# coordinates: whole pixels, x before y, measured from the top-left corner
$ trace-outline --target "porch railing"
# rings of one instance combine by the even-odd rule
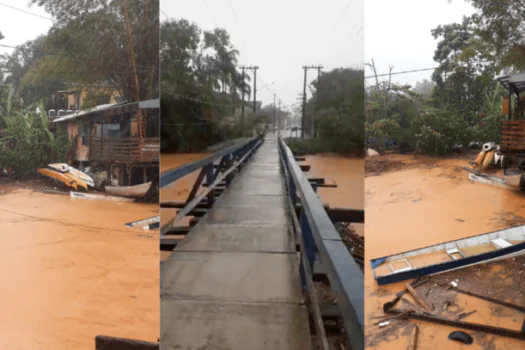
[[[502,153],[507,154],[525,155],[525,120],[505,120],[501,122],[501,140],[500,145]]]
[[[131,164],[138,163],[152,163],[159,162],[160,150],[160,138],[120,138],[110,139],[95,137],[90,138],[89,153],[89,160],[97,162],[110,162]]]

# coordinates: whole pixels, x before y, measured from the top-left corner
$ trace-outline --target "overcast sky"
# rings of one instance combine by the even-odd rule
[[[239,65],[258,65],[257,78],[257,100],[263,99],[263,104],[273,103],[273,95],[268,89],[272,91],[289,107],[296,102],[302,90],[304,76],[303,65],[323,65],[325,71],[341,67],[362,67],[364,53],[363,0],[265,0],[161,0],[161,21],[168,17],[179,19],[183,18],[196,23],[203,29],[210,30],[217,26],[227,30],[236,49],[240,52]],[[308,74],[313,80],[317,73],[311,69]]]
[[[51,26],[52,22],[49,15],[38,6],[27,7],[28,0],[0,0],[0,30],[5,38],[0,41],[0,45],[16,46],[22,44],[27,41],[32,40],[42,34],[46,34]],[[0,54],[4,54],[13,51],[11,49],[0,46]],[[26,13],[12,8],[13,7],[30,13]]]
[[[365,15],[365,62],[370,62],[373,57],[379,74],[388,73],[390,64],[394,66],[393,72],[430,68],[437,66],[433,58],[437,43],[432,36],[430,32],[439,25],[448,24],[461,21],[463,17],[474,13],[473,8],[462,0],[454,0],[450,3],[446,0],[366,0]],[[414,84],[424,79],[430,79],[432,71],[421,72],[392,76],[393,82]],[[369,76],[373,73],[369,68],[365,68],[365,76]]]

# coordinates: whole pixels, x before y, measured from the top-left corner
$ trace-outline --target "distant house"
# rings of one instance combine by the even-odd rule
[[[117,103],[101,105],[88,110],[79,111],[62,116],[54,117],[49,113],[53,125],[66,125],[69,137],[72,143],[68,158],[69,162],[78,167],[82,167],[86,165],[102,167],[107,171],[108,180],[119,185],[132,185],[151,181],[158,173],[160,146],[159,124],[160,104],[158,99],[145,101],[126,103]],[[142,123],[139,123],[139,113],[142,117]]]

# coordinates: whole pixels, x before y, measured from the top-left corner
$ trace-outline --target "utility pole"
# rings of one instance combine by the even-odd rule
[[[276,122],[276,94],[272,94],[274,95],[273,110],[273,117],[272,126],[275,132]]]
[[[320,77],[320,73],[323,66],[319,65],[317,66],[303,66],[304,72],[303,94],[302,112],[301,129],[301,138],[304,138],[305,133],[306,109],[305,111],[306,105],[306,91],[307,77],[307,73],[308,69],[317,69],[318,73],[318,78]]]
[[[244,92],[245,85],[244,87],[245,77],[245,67],[243,66],[241,66],[242,72],[242,91],[241,93],[242,97],[241,110],[242,118],[243,130],[244,128],[244,98],[245,90]]]
[[[302,108],[301,128],[301,139],[304,139],[305,118],[306,94],[306,90],[307,72],[308,68],[307,66],[303,66],[304,72],[303,95]]]
[[[251,67],[254,73],[254,86],[253,91],[254,89],[253,98],[253,112],[255,115],[256,111],[256,100],[257,76],[257,69],[260,67],[256,66]]]
[[[253,103],[253,112],[255,115],[256,109],[256,70],[260,67],[256,66],[244,66],[244,65],[240,67],[242,71],[243,87],[244,85],[244,75],[245,69],[251,70],[254,72],[254,76],[253,95],[254,96]],[[244,89],[242,92],[242,103],[241,107],[242,113],[242,124],[243,136],[244,134],[245,125],[244,100]]]
[[[278,119],[277,117],[278,124],[278,128],[280,129],[282,128],[281,123],[282,123],[281,118],[282,118],[281,107],[281,101],[279,98]]]

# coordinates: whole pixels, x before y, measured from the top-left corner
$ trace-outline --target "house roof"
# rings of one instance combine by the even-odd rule
[[[160,108],[160,99],[153,99],[155,100],[150,100],[135,102],[129,102],[109,104],[105,104],[94,107],[88,110],[82,110],[69,115],[59,117],[53,120],[53,123],[58,123],[72,120],[79,119],[89,118],[97,114],[102,114],[105,116],[113,116],[121,114],[128,113],[132,112],[138,109],[155,109]]]
[[[518,73],[516,74],[508,75],[497,78],[497,79],[507,90],[511,90],[516,94],[520,93],[525,91],[525,73]]]

